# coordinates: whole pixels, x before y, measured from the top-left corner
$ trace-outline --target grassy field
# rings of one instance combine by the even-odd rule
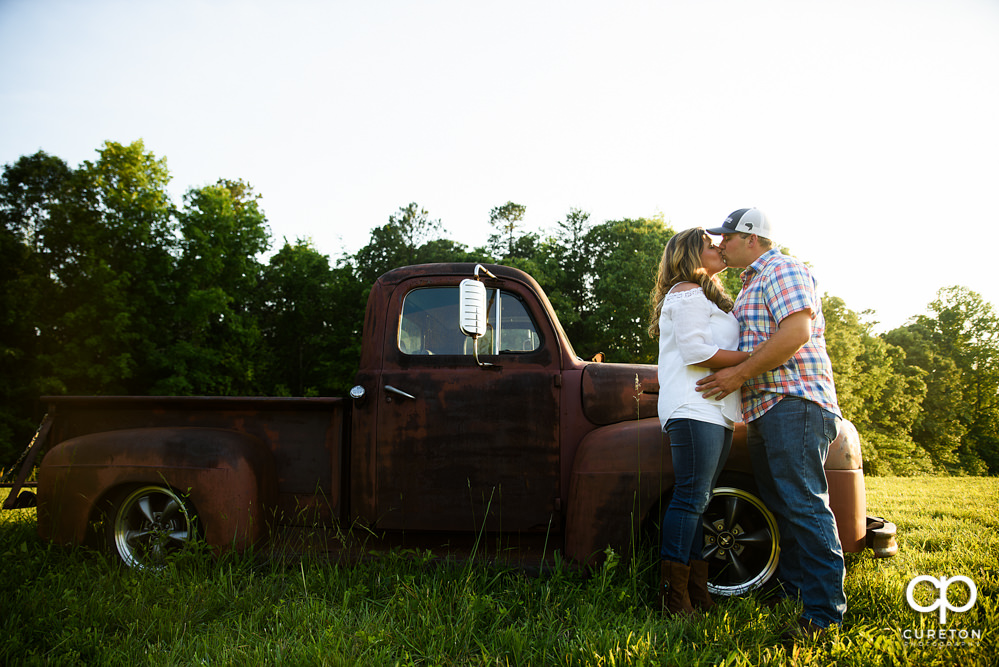
[[[425,554],[397,551],[351,568],[323,561],[263,562],[245,556],[213,559],[202,553],[185,554],[157,573],[134,572],[115,567],[93,552],[55,548],[37,540],[33,510],[0,513],[0,664],[9,665],[684,665],[999,665],[999,570],[999,480],[992,478],[918,478],[868,478],[868,510],[898,524],[900,553],[882,561],[866,553],[848,556],[847,593],[850,606],[844,624],[820,641],[783,648],[778,635],[799,613],[791,602],[768,611],[750,597],[727,600],[695,623],[663,618],[651,605],[649,566],[614,559],[587,578],[561,566],[541,578],[478,564],[437,565]],[[916,576],[968,576],[977,586],[977,602],[965,613],[951,612],[941,627],[936,613],[917,613],[906,602],[906,586]],[[964,585],[949,588],[951,606],[958,607],[969,598]],[[930,606],[932,589],[924,584],[917,587],[916,602]]]

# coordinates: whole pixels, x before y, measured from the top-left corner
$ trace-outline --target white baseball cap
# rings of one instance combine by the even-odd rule
[[[772,226],[766,215],[760,210],[754,207],[736,210],[727,217],[721,226],[705,230],[711,234],[718,235],[734,233],[748,233],[755,234],[763,238],[772,239]]]

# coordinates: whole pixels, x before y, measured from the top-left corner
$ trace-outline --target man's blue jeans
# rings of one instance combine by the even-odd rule
[[[785,397],[762,416],[748,424],[748,442],[750,455],[761,498],[776,516],[781,536],[778,577],[799,594],[804,607],[802,617],[823,628],[842,622],[846,607],[844,588],[844,558],[833,513],[830,509],[824,463],[831,443],[837,435],[838,418],[814,402],[794,397]]]
[[[704,544],[702,515],[707,506],[720,471],[728,456],[732,441],[732,431],[722,426],[691,419],[668,419],[665,430],[669,434],[675,481],[670,503],[664,514],[661,535],[661,559],[685,564],[690,560],[702,560]]]

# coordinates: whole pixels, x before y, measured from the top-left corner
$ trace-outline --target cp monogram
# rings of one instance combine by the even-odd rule
[[[971,579],[965,576],[958,576],[949,578],[945,576],[939,579],[926,575],[920,575],[911,580],[906,589],[906,599],[909,605],[913,610],[924,613],[930,612],[939,608],[939,624],[946,624],[946,615],[948,610],[959,613],[968,611],[975,604],[977,597],[977,587]],[[917,603],[913,595],[915,587],[922,582],[927,582],[934,586],[939,592],[939,597],[927,606],[922,606]],[[948,597],[948,589],[953,582],[965,583],[969,591],[969,600],[964,606],[956,607],[952,606]]]

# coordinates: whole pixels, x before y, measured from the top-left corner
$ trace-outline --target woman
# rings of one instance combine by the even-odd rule
[[[703,541],[702,516],[717,478],[731,447],[734,422],[741,419],[738,392],[720,401],[703,398],[696,390],[696,382],[712,370],[737,364],[750,355],[737,351],[740,325],[731,313],[733,303],[716,275],[727,267],[719,251],[703,228],[698,227],[675,234],[665,247],[651,299],[652,313],[649,334],[659,337],[658,371],[660,388],[658,410],[661,423],[670,440],[675,480],[672,498],[662,520],[660,593],[666,611],[671,614],[692,615],[695,607],[705,611],[714,606],[707,589],[708,564],[702,557]]]

